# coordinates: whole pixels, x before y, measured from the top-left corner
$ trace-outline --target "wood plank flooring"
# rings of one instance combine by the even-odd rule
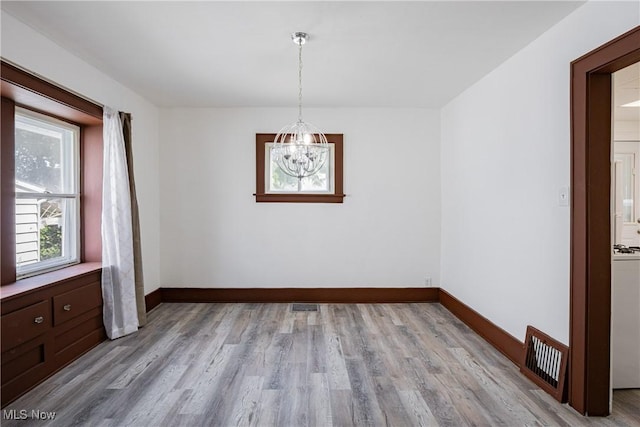
[[[626,426],[640,425],[640,391],[634,390],[615,393],[613,415],[606,418],[584,418],[566,405],[561,405],[522,376],[516,367],[439,304],[394,304],[320,305],[319,312],[292,312],[289,304],[199,304],[177,303],[160,305],[149,314],[149,324],[134,335],[100,345],[3,410],[2,425],[157,426],[485,426],[583,425]],[[56,411],[54,421],[6,419],[10,410]]]

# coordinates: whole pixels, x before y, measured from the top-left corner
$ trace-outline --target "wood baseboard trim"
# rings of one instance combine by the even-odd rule
[[[473,330],[519,367],[521,363],[524,349],[524,343],[520,341],[462,302],[441,288],[439,291],[439,300],[441,304]]]
[[[222,288],[218,289],[208,288],[161,288],[161,302],[216,302],[223,303],[234,302],[243,303],[263,302],[282,303],[295,302],[318,303],[398,303],[421,302],[438,302],[439,298],[438,288],[258,288],[240,289]]]
[[[161,288],[158,288],[145,296],[145,300],[146,312],[148,313],[162,302],[162,292]]]

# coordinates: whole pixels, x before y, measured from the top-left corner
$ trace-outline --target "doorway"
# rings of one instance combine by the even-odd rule
[[[611,242],[613,246],[611,287],[611,379],[610,408],[614,414],[618,405],[628,400],[640,399],[640,208],[639,204],[640,198],[640,61],[613,73],[613,146],[611,172],[612,181],[611,214],[612,237]]]
[[[611,220],[610,211],[611,189],[611,164],[610,160],[612,125],[612,73],[640,61],[640,27],[637,27],[571,63],[571,212],[570,311],[569,402],[580,413],[593,416],[609,415],[610,371],[611,263]]]

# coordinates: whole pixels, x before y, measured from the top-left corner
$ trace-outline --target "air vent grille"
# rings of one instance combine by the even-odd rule
[[[526,334],[525,345],[524,360],[520,369],[522,373],[547,392],[561,402],[566,401],[564,393],[566,380],[566,373],[568,353],[568,347],[545,334],[532,326],[528,326]]]
[[[318,304],[293,303],[292,303],[291,307],[291,311],[294,312],[317,312],[318,310]]]

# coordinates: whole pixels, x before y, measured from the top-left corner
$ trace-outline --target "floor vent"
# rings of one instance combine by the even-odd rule
[[[568,353],[568,347],[545,334],[532,326],[528,326],[526,332],[524,360],[520,367],[521,372],[557,400],[561,402],[566,401],[565,390]]]
[[[317,312],[318,310],[318,304],[293,303],[291,306],[291,311],[294,312]]]

